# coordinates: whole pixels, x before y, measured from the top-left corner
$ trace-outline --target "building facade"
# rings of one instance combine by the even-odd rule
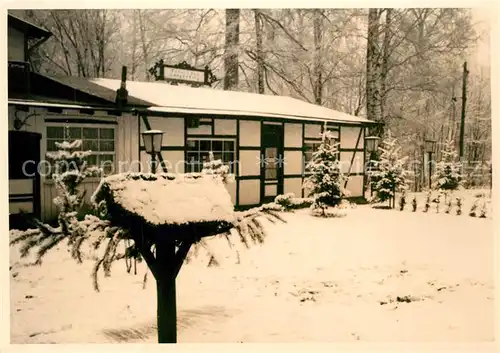
[[[306,172],[304,167],[321,141],[320,134],[325,127],[330,130],[340,144],[339,156],[343,170],[349,177],[346,187],[353,197],[364,197],[364,183],[365,137],[370,121],[288,97],[273,96],[171,85],[163,82],[141,82],[70,77],[49,77],[29,71],[29,65],[21,73],[29,79],[29,87],[15,87],[10,84],[16,70],[9,65],[9,212],[14,215],[22,211],[35,214],[45,221],[53,220],[58,214],[53,199],[57,194],[51,175],[51,165],[45,158],[46,153],[56,149],[55,143],[63,140],[66,128],[72,138],[83,140],[83,149],[93,151],[88,164],[101,166],[105,173],[149,171],[150,156],[146,154],[141,136],[142,131],[156,129],[165,132],[160,155],[160,171],[179,173],[199,172],[210,151],[230,166],[236,182],[226,185],[234,203],[237,207],[249,207],[273,200],[278,194],[293,193],[297,196],[307,196],[307,191],[302,188]],[[89,178],[84,185],[88,198],[92,194],[100,180]],[[9,57],[11,48],[27,47],[15,42],[26,38],[16,34],[11,37],[9,28]],[[128,96],[117,106],[117,90],[124,85]],[[29,153],[19,153],[20,146],[30,145]]]

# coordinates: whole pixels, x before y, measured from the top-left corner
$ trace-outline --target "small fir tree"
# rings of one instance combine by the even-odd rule
[[[479,214],[479,218],[486,218],[487,212],[487,203],[488,205],[486,198],[483,198],[482,201]]]
[[[434,202],[436,203],[436,213],[439,213],[440,209],[441,198],[441,194],[439,194],[435,200]]]
[[[472,205],[470,210],[469,212],[469,216],[474,217],[476,217],[476,214],[478,206],[479,201],[477,198]]]
[[[458,156],[454,146],[454,141],[450,140],[445,142],[442,152],[442,160],[436,164],[436,170],[432,177],[432,185],[434,189],[445,191],[454,191],[460,188],[464,181],[461,172],[462,165],[458,160],[457,162]]]
[[[452,208],[452,201],[450,197],[446,202],[446,208],[445,213],[449,214],[451,212]]]
[[[426,196],[426,200],[423,212],[428,212],[429,208],[430,210],[431,202],[432,192],[429,190]]]
[[[325,129],[322,135],[322,141],[317,151],[313,153],[312,160],[306,165],[306,170],[312,174],[305,179],[304,187],[310,189],[310,195],[313,200],[311,207],[313,213],[325,216],[327,208],[330,206],[334,207],[339,205],[344,197],[347,195],[347,190],[343,189],[346,179],[341,170],[338,155],[338,143],[332,143],[332,137],[330,132]]]
[[[457,215],[461,215],[462,213],[462,199],[459,197],[456,198],[457,208],[456,213]]]
[[[406,190],[403,190],[399,201],[400,211],[403,211],[406,204]]]
[[[412,201],[412,211],[415,212],[416,212],[417,208],[417,200],[415,195]]]
[[[381,202],[389,201],[393,200],[396,192],[400,191],[406,188],[411,174],[405,167],[408,158],[407,156],[403,157],[400,156],[401,147],[397,145],[397,139],[393,138],[389,133],[387,137],[383,139],[380,147],[379,148],[380,160],[371,162],[376,166],[376,170],[371,173],[372,179],[375,181],[374,190],[376,194],[374,201]]]

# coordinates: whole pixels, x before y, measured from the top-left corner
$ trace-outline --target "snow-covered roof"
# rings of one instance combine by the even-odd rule
[[[199,88],[171,85],[164,82],[149,82],[127,81],[126,86],[130,97],[150,102],[154,105],[147,110],[154,112],[185,113],[220,115],[252,116],[306,120],[327,121],[349,123],[372,123],[368,119],[344,113],[289,97],[222,90],[210,88]],[[90,80],[96,84],[114,90],[120,89],[120,80],[99,78]]]
[[[96,109],[96,107],[94,106],[74,104],[64,103],[57,103],[41,102],[32,100],[20,99],[9,99],[8,104],[16,105],[20,105],[40,107],[55,108],[78,109]]]
[[[147,223],[157,226],[166,225],[183,225],[197,223],[223,222],[232,223],[234,219],[234,208],[229,194],[223,183],[210,176],[198,174],[160,174],[138,173],[114,174],[103,179],[92,197],[92,201],[96,203],[105,200],[109,205],[110,201],[132,215],[138,216]]]

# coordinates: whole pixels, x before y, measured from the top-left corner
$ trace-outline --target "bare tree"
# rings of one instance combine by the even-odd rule
[[[265,93],[264,78],[264,72],[265,68],[264,63],[263,38],[262,19],[260,15],[260,10],[255,8],[254,13],[255,28],[256,46],[257,78],[257,91],[260,95]]]
[[[381,10],[370,8],[368,16],[368,34],[367,45],[366,68],[366,104],[367,118],[377,122],[383,123],[383,120],[381,108],[381,79],[380,40],[380,22]],[[376,132],[380,136],[382,136],[383,131],[380,124]]]
[[[240,9],[226,9],[226,27],[225,48],[224,65],[225,69],[224,82],[224,90],[237,89],[238,85],[239,67],[238,59],[240,27]]]

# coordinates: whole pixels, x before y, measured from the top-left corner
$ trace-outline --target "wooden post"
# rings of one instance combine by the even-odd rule
[[[465,122],[466,111],[467,93],[467,79],[468,77],[467,62],[464,62],[463,66],[462,93],[462,100],[461,119],[460,132],[459,149],[459,153],[460,161],[463,161],[464,155],[464,144]]]
[[[393,195],[392,202],[392,206],[393,210],[395,208],[396,194],[395,187],[393,187]]]
[[[175,283],[176,279],[175,266],[175,245],[172,239],[168,239],[168,235],[161,234],[156,243],[156,262],[158,271],[156,280],[157,286],[157,319],[158,343],[177,343],[177,333],[176,296],[176,288]]]

